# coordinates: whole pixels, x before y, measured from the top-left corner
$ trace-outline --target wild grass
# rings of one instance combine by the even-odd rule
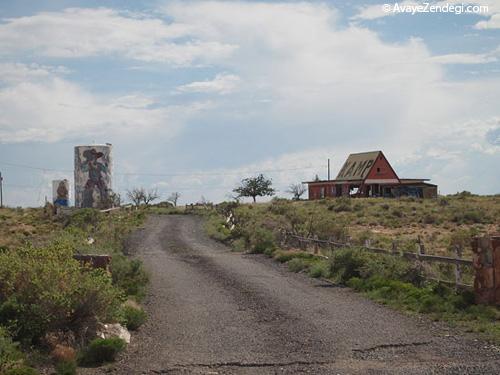
[[[318,201],[291,201],[283,199],[273,199],[270,203],[230,205],[237,225],[230,231],[224,220],[227,213],[227,203],[219,212],[205,213],[212,223],[210,235],[215,238],[222,238],[227,244],[237,244],[240,251],[262,252],[287,265],[291,272],[306,272],[312,277],[330,278],[334,282],[349,286],[375,300],[406,312],[427,314],[434,319],[443,320],[471,331],[480,332],[489,339],[500,344],[500,310],[494,307],[474,305],[471,293],[452,289],[436,283],[426,281],[430,276],[443,279],[454,279],[454,266],[446,264],[423,264],[388,255],[368,253],[359,248],[323,250],[323,254],[329,257],[328,261],[309,252],[296,249],[282,249],[279,239],[283,229],[304,237],[314,237],[342,242],[348,241],[355,246],[364,244],[368,239],[373,247],[391,249],[394,241],[399,251],[415,252],[417,248],[417,238],[421,240],[428,254],[455,256],[454,250],[457,244],[463,249],[463,257],[471,259],[470,241],[474,235],[500,233],[500,196],[476,196],[466,193],[429,200],[411,198],[393,199],[374,198],[358,199],[329,199]],[[463,267],[464,282],[472,283],[473,273],[471,269]]]

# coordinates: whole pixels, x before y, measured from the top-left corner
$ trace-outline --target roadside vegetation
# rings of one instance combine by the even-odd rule
[[[487,338],[500,344],[500,310],[496,307],[475,305],[473,295],[470,291],[456,290],[431,279],[453,280],[454,271],[451,265],[439,265],[413,261],[388,255],[369,253],[360,248],[367,240],[375,247],[390,249],[395,240],[399,251],[415,252],[419,236],[429,254],[456,256],[453,249],[455,245],[463,246],[463,258],[471,258],[470,240],[475,235],[500,232],[500,196],[480,197],[464,192],[459,194],[428,200],[410,198],[394,199],[329,199],[318,201],[300,201],[275,198],[270,203],[254,204],[240,204],[236,202],[228,202],[218,205],[216,210],[206,212],[206,231],[210,236],[231,246],[234,250],[265,254],[288,266],[291,272],[303,272],[317,278],[324,278],[341,285],[348,286],[379,302],[410,313],[423,313],[437,320],[442,320],[470,331],[480,332]],[[322,249],[315,256],[312,251],[304,251],[286,246],[280,242],[282,229],[297,235],[353,244],[350,248]],[[463,268],[465,282],[471,284],[473,279],[472,270]]]
[[[142,224],[145,214],[143,210],[120,210],[104,213],[91,209],[75,210],[70,216],[53,216],[50,209],[4,209],[0,210],[0,319],[0,373],[20,374],[37,373],[33,368],[55,368],[57,374],[74,374],[79,359],[81,364],[90,363],[82,353],[94,353],[96,344],[92,344],[98,329],[103,323],[120,323],[135,330],[147,319],[139,304],[145,294],[148,277],[140,261],[128,257],[125,239],[130,231]],[[111,255],[110,271],[83,265],[72,257],[76,254],[104,254]],[[114,358],[118,351],[105,358]],[[119,344],[116,349],[124,349]]]

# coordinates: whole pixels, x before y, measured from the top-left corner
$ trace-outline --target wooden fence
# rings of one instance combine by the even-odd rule
[[[429,278],[434,281],[454,286],[463,289],[473,289],[472,285],[462,284],[462,275],[463,267],[473,267],[473,261],[469,259],[462,259],[462,249],[459,245],[455,247],[455,257],[439,256],[426,254],[424,245],[419,237],[417,244],[417,252],[398,251],[397,242],[393,241],[391,250],[380,248],[372,247],[368,239],[363,246],[355,246],[348,242],[341,242],[330,240],[321,240],[316,237],[303,237],[283,230],[281,239],[282,245],[286,245],[307,251],[312,248],[314,254],[318,255],[321,248],[326,248],[333,251],[337,248],[344,248],[357,247],[369,252],[402,257],[411,260],[433,263],[444,263],[454,265],[455,276],[455,280],[451,281]]]

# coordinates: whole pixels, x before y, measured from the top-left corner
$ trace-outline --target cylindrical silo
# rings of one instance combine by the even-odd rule
[[[106,208],[110,206],[109,196],[112,191],[112,148],[111,144],[101,145],[75,146],[75,166],[74,170],[75,176],[75,206],[78,208]]]
[[[55,206],[59,206],[66,207],[69,205],[69,183],[67,179],[61,180],[52,180],[52,189],[53,197],[52,202]]]

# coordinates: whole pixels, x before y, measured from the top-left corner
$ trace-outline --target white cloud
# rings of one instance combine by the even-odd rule
[[[500,12],[495,14],[494,14],[487,20],[480,21],[475,25],[476,29],[500,29]]]
[[[402,1],[389,1],[382,3],[371,5],[367,5],[359,7],[358,13],[351,18],[353,21],[374,20],[390,16],[409,14],[406,12],[397,12],[394,10],[405,9],[412,9],[417,6],[421,7],[427,4],[443,8],[452,5],[471,5],[483,8],[476,8],[476,14],[488,18],[485,20],[479,21],[475,26],[476,29],[491,29],[500,28],[500,4],[493,0],[449,0],[420,2],[411,0],[406,0]],[[428,13],[422,13],[422,15],[427,17]],[[391,7],[383,7],[388,4]],[[462,16],[462,14],[457,14],[457,16]],[[398,7],[394,8],[397,3]]]
[[[391,3],[390,1],[383,3],[371,5],[367,5],[359,7],[356,15],[351,18],[353,20],[373,20],[385,17],[397,15],[398,13],[392,11],[395,3],[397,3],[402,8],[418,6],[423,4],[418,2],[409,0],[404,1]],[[388,4],[392,6],[390,8],[385,6]]]
[[[182,92],[195,93],[210,93],[227,94],[233,92],[236,88],[240,81],[240,79],[238,76],[231,74],[217,74],[213,80],[198,81],[183,85],[178,87],[177,90]]]
[[[431,57],[428,61],[435,62],[441,64],[484,64],[488,63],[497,62],[498,58],[492,54],[474,54],[460,53],[458,54],[451,54],[435,56]]]
[[[88,137],[94,139],[118,134],[123,135],[151,131],[160,132],[167,138],[172,137],[186,118],[204,108],[204,104],[196,103],[184,106],[151,106],[155,102],[150,98],[139,94],[122,97],[98,97],[84,90],[77,85],[62,78],[47,67],[30,66],[21,64],[1,64],[0,71],[10,73],[5,76],[0,76],[0,81],[6,85],[0,87],[0,142],[5,143],[32,141],[53,142],[72,137]]]
[[[92,9],[70,8],[60,12],[45,12],[30,16],[6,19],[0,26],[0,54],[9,55],[29,51],[36,55],[57,58],[74,58],[104,55],[117,55],[132,59],[150,62],[163,62],[179,65],[188,65],[225,58],[231,54],[237,46],[212,42],[205,42],[191,38],[192,31],[189,26],[180,23],[168,24],[160,19],[139,15],[133,17],[115,10],[103,8]],[[186,38],[184,42],[176,42],[177,38]]]

